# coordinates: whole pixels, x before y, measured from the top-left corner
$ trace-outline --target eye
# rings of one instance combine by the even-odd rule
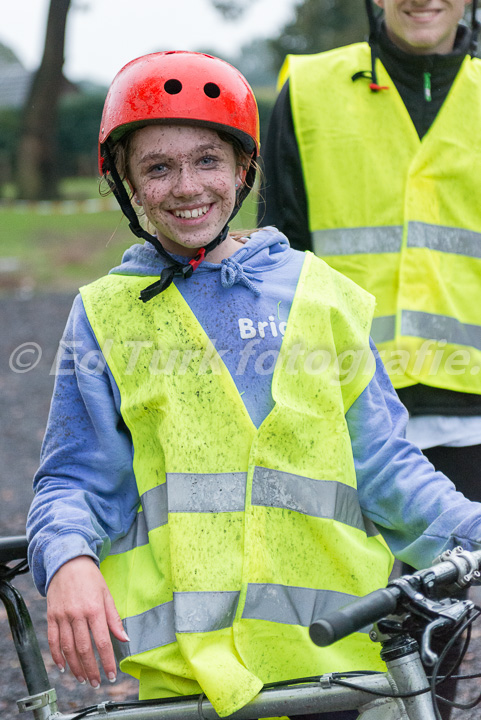
[[[158,163],[149,167],[149,173],[160,174],[161,174],[167,171],[167,165],[162,163]]]
[[[200,164],[207,167],[217,162],[217,158],[215,156],[211,155],[204,155],[200,160]]]

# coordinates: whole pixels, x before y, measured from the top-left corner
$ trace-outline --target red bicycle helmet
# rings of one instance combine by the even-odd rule
[[[224,131],[236,137],[248,154],[255,158],[259,152],[259,118],[255,97],[247,81],[239,71],[227,62],[206,54],[184,51],[154,53],[135,59],[122,68],[114,79],[107,95],[102,116],[99,139],[99,168],[102,175],[104,170],[104,145],[109,139],[114,142],[135,129],[150,123],[175,122],[205,126]]]
[[[136,236],[150,242],[169,264],[162,272],[160,279],[141,292],[140,299],[146,302],[165,290],[176,276],[189,278],[207,254],[226,238],[229,228],[227,223],[215,239],[199,250],[196,256],[184,265],[167,253],[156,236],[149,233],[140,225],[139,219],[132,206],[130,198],[119,175],[111,153],[111,145],[136,129],[152,123],[180,123],[205,127],[224,132],[238,139],[246,152],[251,158],[244,183],[237,193],[236,203],[231,215],[232,219],[253,186],[256,172],[255,159],[259,152],[259,119],[256,100],[248,83],[241,73],[227,62],[206,54],[183,51],[170,51],[150,54],[133,60],[121,69],[114,79],[107,95],[102,116],[99,138],[99,168],[101,175],[105,175],[122,210],[129,221],[129,227]]]

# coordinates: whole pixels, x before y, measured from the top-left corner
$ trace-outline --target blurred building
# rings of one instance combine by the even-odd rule
[[[18,58],[12,50],[0,43],[0,108],[21,108],[25,102],[33,76],[33,72],[26,70]]]

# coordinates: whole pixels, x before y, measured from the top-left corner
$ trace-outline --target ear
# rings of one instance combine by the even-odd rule
[[[141,207],[142,203],[138,198],[135,188],[128,178],[124,178],[131,192],[131,197],[133,202],[134,202]]]
[[[379,6],[380,8],[384,9],[384,0],[373,0],[375,4]],[[468,2],[471,0],[467,0]]]
[[[242,165],[237,165],[235,176],[236,189],[239,189],[245,182],[247,172],[246,168]]]

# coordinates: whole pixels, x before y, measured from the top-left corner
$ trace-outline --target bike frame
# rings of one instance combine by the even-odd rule
[[[356,684],[363,688],[358,690],[333,685],[331,675],[321,676],[318,683],[262,690],[257,697],[241,709],[229,717],[236,720],[251,720],[264,717],[293,717],[298,714],[327,713],[342,710],[358,710],[360,720],[435,720],[434,710],[429,694],[417,696],[409,700],[410,706],[406,708],[403,700],[390,697],[374,697],[370,692],[382,693],[387,696],[400,691],[393,677],[398,676],[407,691],[428,688],[428,683],[418,656],[412,666],[405,665],[394,668],[394,674],[362,675],[356,678]],[[99,703],[97,710],[88,714],[89,720],[105,720],[108,712],[108,720],[218,720],[218,716],[211,704],[202,696],[192,698],[180,698],[168,703],[161,701],[151,706],[114,708],[108,709],[109,703]],[[32,702],[41,701],[41,696],[27,698],[29,706],[24,709],[32,709],[37,720],[74,720],[78,714],[56,714],[56,704],[48,710],[48,702],[41,708],[33,709]],[[421,674],[416,673],[421,668]]]
[[[348,672],[349,683],[338,673],[325,674],[314,681],[297,681],[264,689],[251,702],[229,717],[236,720],[252,720],[265,717],[295,716],[301,714],[326,713],[343,710],[358,710],[360,720],[437,720],[429,685],[416,643],[408,634],[396,635],[394,642],[389,635],[379,637],[374,631],[370,636],[381,641],[382,649],[381,656],[387,667],[387,672],[354,675]],[[14,538],[18,546],[6,552],[0,540],[0,568],[6,572],[0,578],[0,599],[4,602],[17,653],[29,694],[17,702],[20,713],[31,711],[36,720],[74,720],[83,715],[81,710],[68,714],[58,713],[56,691],[50,685],[29,613],[21,595],[9,582],[16,572],[25,571],[25,562],[12,570],[2,563],[26,557],[26,542],[24,538]],[[138,720],[214,720],[219,717],[205,695],[201,695],[138,703],[118,703],[104,702],[91,709],[85,717],[94,720]],[[332,616],[333,621],[353,617],[355,613],[348,609],[346,615],[341,617],[343,610]],[[461,575],[467,571],[457,558],[452,563]],[[368,600],[369,595],[357,604]],[[331,628],[330,623],[326,622],[326,627]],[[445,572],[440,566],[439,573]]]
[[[336,676],[332,674],[324,675],[316,682],[263,690],[254,700],[230,717],[239,720],[251,720],[264,717],[277,717],[344,710],[357,710],[363,720],[436,720],[429,692],[404,700],[391,697],[395,694],[428,689],[428,682],[417,650],[413,649],[405,654],[396,648],[396,655],[401,652],[401,657],[386,658],[388,673],[361,675],[353,680],[360,690],[336,685]],[[17,701],[20,713],[31,711],[36,720],[72,720],[79,714],[58,714],[56,690],[50,686],[34,629],[28,611],[20,594],[7,580],[0,580],[0,598],[5,604],[15,646],[30,695]],[[152,706],[126,707],[107,710],[109,703],[100,703],[97,710],[87,716],[92,720],[105,720],[107,711],[110,720],[215,720],[218,716],[211,704],[204,696],[159,702]],[[387,697],[372,696],[371,692],[379,693]]]

